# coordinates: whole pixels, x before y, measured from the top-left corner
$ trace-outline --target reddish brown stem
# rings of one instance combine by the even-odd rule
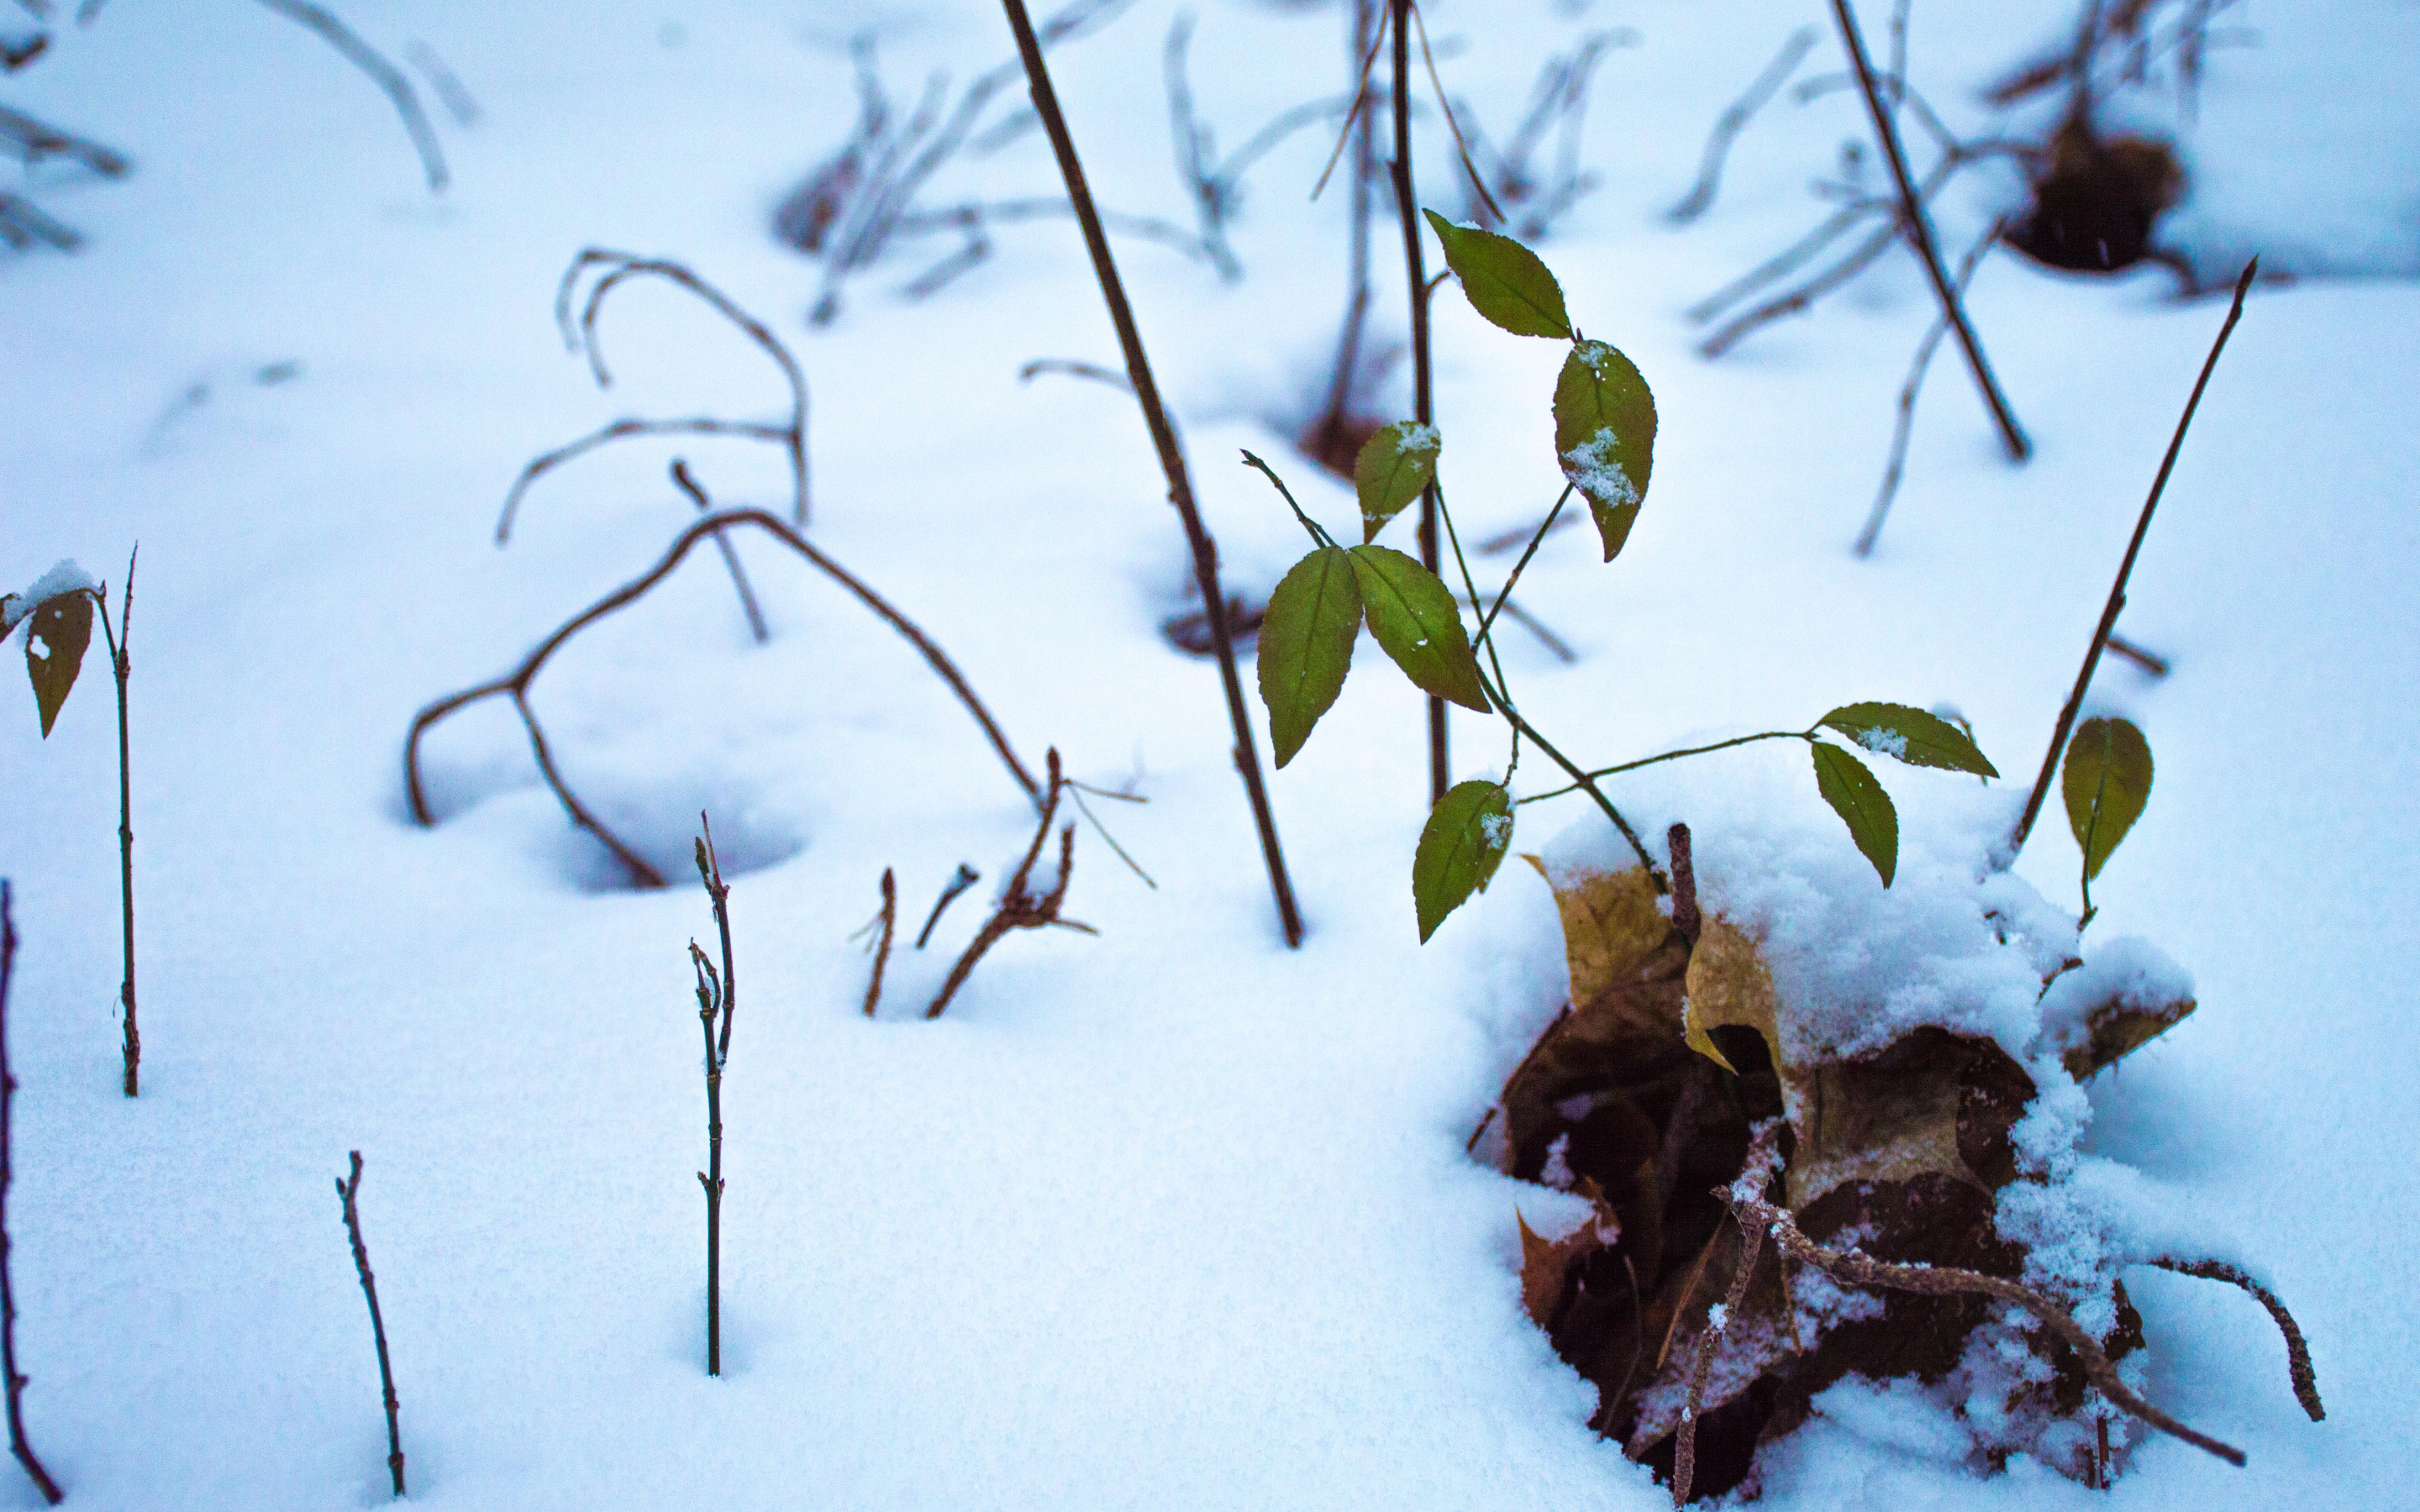
[[[1158,393],[1138,328],[1044,59],[1041,46],[1022,0],[1002,0],[1022,60],[1034,107],[1047,132],[1121,345],[1129,379],[1147,424],[1167,481],[1171,501],[1181,516],[1190,547],[1197,582],[1209,621],[1234,737],[1233,755],[1250,803],[1283,933],[1290,948],[1299,946],[1303,932],[1263,778],[1219,584],[1216,547],[1199,515],[1183,455]]]
[[[48,1504],[59,1504],[64,1496],[31,1447],[23,1423],[22,1396],[28,1380],[17,1370],[14,1342],[15,1307],[9,1270],[10,1242],[6,1227],[7,1196],[12,1175],[10,1135],[10,1103],[17,1086],[7,1060],[6,1013],[17,938],[13,926],[11,891],[8,881],[0,878],[0,1374],[5,1374],[7,1417],[12,1451]]]
[[[1433,374],[1428,282],[1411,166],[1409,64],[1410,0],[1392,0],[1393,135],[1390,175],[1405,249],[1416,421],[1424,425],[1434,424]],[[1432,806],[1442,800],[1450,785],[1450,758],[1446,702],[1433,694],[1426,702]],[[1422,565],[1435,575],[1440,567],[1436,487],[1433,480],[1423,490],[1418,539]]]
[[[380,1304],[358,1215],[357,1197],[363,1173],[363,1158],[358,1150],[350,1151],[350,1179],[338,1178],[335,1181],[355,1262],[370,1312],[381,1379],[382,1397],[390,1441],[389,1465],[395,1496],[405,1495],[405,1457],[400,1447],[398,1417],[399,1403],[393,1378]]]

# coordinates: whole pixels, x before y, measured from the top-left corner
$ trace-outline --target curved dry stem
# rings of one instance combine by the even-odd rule
[[[804,527],[809,517],[809,477],[806,446],[808,398],[806,382],[797,360],[768,328],[682,264],[666,259],[651,259],[620,251],[590,247],[580,252],[558,285],[554,314],[567,348],[584,355],[599,388],[612,386],[596,325],[607,295],[626,279],[649,276],[664,278],[704,301],[762,349],[781,371],[789,388],[792,401],[789,425],[776,428],[773,438],[785,443],[793,482],[793,523]],[[597,267],[605,270],[589,290],[575,322],[572,312],[573,292],[584,274]]]
[[[2224,1261],[2158,1257],[2146,1263],[2184,1275],[2224,1282],[2246,1291],[2266,1309],[2280,1331],[2288,1352],[2290,1381],[2297,1400],[2314,1423],[2325,1418],[2306,1342],[2300,1328],[2280,1299],[2241,1269]]]
[[[420,159],[430,193],[442,193],[451,179],[434,131],[409,80],[388,60],[326,8],[300,0],[258,0],[263,5],[320,36],[386,94],[401,120]]]
[[[2073,1351],[2089,1382],[2117,1406],[2155,1427],[2240,1467],[2247,1461],[2244,1453],[2170,1416],[2133,1393],[2121,1379],[2100,1344],[2066,1309],[2042,1294],[2013,1281],[1959,1268],[1892,1264],[1877,1261],[1855,1250],[1836,1250],[1815,1243],[1799,1231],[1788,1211],[1733,1189],[1721,1194],[1736,1218],[1773,1235],[1785,1253],[1838,1282],[1937,1296],[1969,1294],[1988,1296],[2024,1307],[2040,1320]]]
[[[745,526],[763,530],[839,583],[915,646],[974,718],[1013,777],[1038,808],[1043,802],[1039,788],[1018,759],[1007,738],[950,657],[916,625],[870,588],[776,517],[761,509],[738,509],[708,515],[688,528],[650,570],[583,609],[547,637],[507,676],[439,699],[416,713],[406,741],[404,775],[413,818],[424,826],[434,824],[418,764],[420,746],[425,733],[459,709],[492,696],[510,696],[529,733],[540,773],[575,825],[596,836],[644,887],[662,887],[663,877],[581,803],[562,778],[527,699],[535,676],[552,656],[579,631],[629,606],[671,574],[699,542]]]
[[[534,458],[522,471],[509,490],[498,521],[496,539],[498,546],[506,544],[525,493],[538,479],[558,467],[618,440],[643,435],[736,436],[752,440],[786,442],[792,434],[788,427],[758,422],[735,422],[708,416],[671,420],[652,420],[626,417]]]
[[[993,915],[962,953],[924,1015],[927,1020],[939,1018],[984,956],[1013,928],[1036,929],[1062,923],[1083,929],[1059,917],[1072,876],[1073,823],[1062,829],[1058,871],[1049,892],[1037,899],[1028,891],[1028,882],[1055,820],[1060,795],[1066,789],[1059,751],[1053,747],[1047,750],[1047,792],[1041,804],[1039,822],[1031,844],[1010,879]]]

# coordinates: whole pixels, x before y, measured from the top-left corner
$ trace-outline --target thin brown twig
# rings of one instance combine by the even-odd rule
[[[709,1116],[709,1170],[698,1173],[707,1206],[707,1275],[706,1297],[707,1375],[720,1377],[720,1206],[726,1185],[721,1170],[723,1134],[720,1100],[721,1085],[727,1063],[736,999],[736,968],[727,904],[729,887],[722,878],[706,814],[701,812],[702,831],[694,845],[695,864],[709,900],[720,939],[721,968],[719,974],[692,939],[690,945],[704,1030],[705,1074]],[[714,1020],[721,1018],[719,1037]]]
[[[304,0],[258,0],[261,4],[320,36],[386,94],[402,121],[422,163],[430,193],[442,193],[448,187],[450,177],[434,131],[408,78],[374,48],[326,8]]]
[[[1886,466],[1875,501],[1852,549],[1860,559],[1870,555],[1902,479],[1916,403],[1931,360],[1950,324],[1946,316],[1937,316],[1916,350],[1897,402],[1894,434]],[[2005,231],[2005,222],[1996,222],[1965,254],[1956,277],[1956,291],[1962,298],[1984,255]]]
[[[1703,1410],[1703,1396],[1716,1349],[1740,1313],[1761,1252],[1763,1226],[1752,1227],[1738,1217],[1737,1203],[1753,1198],[1768,1187],[1780,1165],[1779,1136],[1784,1121],[1774,1118],[1754,1128],[1741,1175],[1727,1188],[1714,1189],[1734,1206],[1733,1217],[1740,1238],[1733,1276],[1718,1316],[1712,1308],[1698,1337],[1678,1430],[1672,1486],[1673,1504],[1677,1508],[1688,1501],[1695,1475],[1697,1425]],[[1699,1258],[1700,1273],[1719,1236],[1719,1228]],[[1685,1297],[1674,1316],[1676,1325],[1688,1302]],[[1697,1279],[1693,1276],[1689,1290],[1694,1293]]]
[[[939,894],[926,920],[913,944],[913,948],[920,950],[925,948],[934,930],[946,909],[962,894],[980,881],[980,872],[969,864],[961,863]]]
[[[1027,889],[1030,877],[1055,819],[1059,798],[1065,786],[1059,753],[1054,746],[1047,754],[1048,784],[1033,840],[1010,879],[992,916],[963,952],[924,1015],[928,1020],[938,1018],[989,949],[1013,928],[1037,929],[1063,922],[1059,914],[1072,878],[1073,823],[1063,828],[1057,873],[1048,891],[1037,899]]]
[[[132,827],[129,709],[128,704],[131,671],[131,614],[133,579],[139,555],[139,543],[131,550],[116,633],[112,636],[105,594],[97,597],[99,618],[111,660],[116,698],[120,779],[120,827],[123,973],[120,996],[123,1014],[123,1094],[131,1098],[138,1095],[141,1045],[136,1009],[136,968],[132,857],[134,839]]]
[[[1429,292],[1411,164],[1409,74],[1410,0],[1392,0],[1393,140],[1390,174],[1404,246],[1415,396],[1415,421],[1423,425],[1434,424],[1434,409]],[[1435,693],[1426,700],[1432,807],[1442,800],[1450,782],[1446,702]],[[1439,569],[1438,495],[1434,479],[1422,490],[1418,538],[1421,564],[1434,575]]]
[[[1417,4],[1412,4],[1408,10],[1419,37],[1425,68],[1467,177],[1485,208],[1499,224],[1508,219],[1490,193],[1470,154],[1469,146],[1444,89],[1425,31],[1424,19]]]
[[[394,1381],[380,1307],[358,1214],[357,1198],[365,1165],[360,1151],[349,1152],[350,1177],[335,1179],[352,1254],[373,1323],[374,1337],[381,1378],[382,1398],[390,1442],[388,1461],[395,1497],[402,1497],[406,1493],[405,1457],[399,1443],[399,1402]]]
[[[1233,756],[1248,794],[1284,937],[1290,948],[1299,946],[1303,932],[1263,778],[1219,584],[1216,548],[1199,514],[1182,452],[1156,389],[1141,339],[1042,53],[1042,47],[1022,0],[1002,0],[1016,38],[1034,106],[1044,122],[1120,343],[1129,378],[1166,477],[1170,498],[1183,520],[1220,667],[1224,693],[1234,738]]]
[[[1817,34],[1812,26],[1796,29],[1745,93],[1725,109],[1710,131],[1703,153],[1699,179],[1688,193],[1667,213],[1668,221],[1684,224],[1702,215],[1712,205],[1718,191],[1722,172],[1730,148],[1758,111],[1770,101],[1813,47]]]
[[[2099,1342],[2055,1302],[2017,1282],[1955,1267],[1891,1264],[1878,1261],[1854,1249],[1836,1250],[1816,1243],[1801,1233],[1788,1211],[1731,1189],[1723,1198],[1742,1226],[1770,1233],[1789,1255],[1839,1283],[1907,1291],[1929,1296],[1982,1295],[2024,1307],[2043,1322],[2073,1352],[2088,1381],[2114,1404],[2155,1427],[2240,1467],[2246,1463],[2243,1452],[2186,1426],[2137,1396],[2123,1381]]]
[[[625,417],[539,455],[524,466],[508,492],[499,518],[496,540],[500,546],[507,541],[524,495],[538,479],[554,469],[613,441],[633,436],[657,435],[735,436],[755,440],[783,441],[789,434],[787,427],[762,423],[729,421],[712,417],[657,420]]]
[[[2037,820],[2071,728],[2125,600],[2125,591],[2154,513],[2176,463],[2194,415],[2231,332],[2240,319],[2258,264],[2257,256],[2247,263],[2235,286],[2231,306],[2200,371],[2162,462],[2133,532],[2073,687],[2059,715],[2042,766],[2009,843],[2003,867],[2013,864]]]
[[[2315,1373],[2304,1335],[2280,1298],[2240,1268],[2226,1262],[2207,1259],[2191,1260],[2164,1256],[2147,1262],[2177,1273],[2231,1284],[2252,1296],[2267,1310],[2283,1337],[2288,1359],[2289,1376],[2296,1399],[2313,1422],[2325,1420],[2325,1412],[2317,1388]]]
[[[863,1006],[864,1015],[870,1019],[875,1017],[880,998],[884,977],[893,942],[896,918],[896,886],[893,870],[886,867],[880,881],[882,903],[878,917],[879,933],[876,947],[873,969]]]
[[[739,509],[709,516],[689,527],[652,568],[574,616],[542,640],[509,675],[437,700],[415,714],[405,746],[407,795],[415,820],[426,826],[434,823],[419,768],[419,746],[427,730],[461,708],[489,697],[509,696],[529,734],[541,774],[576,825],[594,835],[619,859],[642,887],[663,887],[662,876],[582,804],[562,779],[527,698],[536,673],[565,642],[584,627],[630,605],[668,576],[698,543],[726,530],[749,525],[767,532],[842,585],[918,648],[931,667],[973,717],[1019,786],[1039,805],[1041,794],[999,727],[954,663],[920,627],[781,519],[761,509]]]
[[[18,938],[13,926],[11,888],[8,880],[0,877],[0,1376],[5,1376],[7,1418],[12,1452],[47,1503],[56,1506],[64,1495],[34,1452],[23,1426],[22,1396],[29,1379],[17,1371],[14,1340],[15,1307],[9,1267],[11,1244],[6,1226],[7,1196],[13,1173],[10,1140],[10,1106],[17,1085],[7,1060],[6,1017],[8,993]]]
[[[2030,445],[2009,406],[1943,264],[1924,201],[1916,189],[1893,116],[1884,103],[1849,0],[1832,0],[1833,13],[1859,79],[1860,87],[1899,191],[1900,224],[1925,267],[1945,316],[1950,320],[1972,374],[1990,409],[2010,459],[2024,461],[2030,454]]]
[[[761,645],[769,642],[769,632],[757,600],[735,548],[726,535],[719,533],[713,539],[732,579],[754,640]],[[703,486],[695,478],[684,458],[675,457],[670,464],[670,475],[673,481],[690,500],[701,515],[712,515],[715,506]]]

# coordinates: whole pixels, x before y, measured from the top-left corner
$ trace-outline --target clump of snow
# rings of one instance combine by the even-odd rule
[[[1895,759],[1904,759],[1907,748],[1907,739],[1903,733],[1877,726],[1860,733],[1856,738],[1858,744],[1870,752],[1889,756]]]
[[[1626,506],[1639,502],[1640,493],[1615,454],[1621,442],[1614,428],[1606,425],[1563,455],[1567,476],[1589,499],[1613,507]]]
[[[1437,450],[1441,444],[1439,430],[1433,424],[1412,423],[1404,426],[1398,437],[1398,452],[1405,454],[1420,451]]]
[[[1514,823],[1511,814],[1488,813],[1481,816],[1479,826],[1488,846],[1493,849],[1501,849],[1508,845]]]
[[[71,559],[62,559],[37,579],[22,593],[0,599],[0,635],[7,635],[20,622],[51,599],[79,591],[97,594],[101,586]]]

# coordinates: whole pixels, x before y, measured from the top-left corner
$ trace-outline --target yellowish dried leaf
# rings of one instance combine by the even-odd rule
[[[1778,1003],[1774,982],[1753,938],[1726,920],[1715,917],[1704,922],[1686,974],[1684,1032],[1688,1046],[1737,1075],[1737,1071],[1718,1049],[1708,1031],[1720,1026],[1754,1028],[1765,1040],[1773,1067],[1789,1082],[1778,1034]]]

